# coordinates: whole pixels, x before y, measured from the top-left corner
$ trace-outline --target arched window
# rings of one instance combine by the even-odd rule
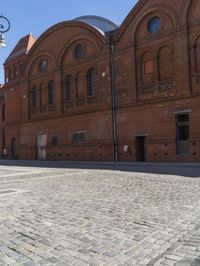
[[[141,58],[141,70],[140,68],[141,76],[141,82],[144,83],[151,83],[155,82],[155,64],[153,54],[149,52],[147,52],[143,54]]]
[[[2,104],[2,122],[5,122],[5,104]]]
[[[68,75],[66,78],[65,85],[65,100],[68,101],[72,100],[73,96],[73,82],[72,75]]]
[[[174,70],[173,61],[174,63],[173,57],[173,53],[172,49],[166,46],[159,50],[158,57],[158,66],[159,76],[159,80],[171,79],[173,76]]]
[[[12,80],[12,69],[11,66],[8,70],[8,81]]]
[[[46,92],[47,94],[46,90],[47,92],[47,85],[45,83],[41,83],[39,89],[39,101],[40,107],[44,107],[46,105],[47,101],[47,97]]]
[[[52,79],[50,82],[49,80],[48,87],[48,104],[50,105],[54,105],[55,103],[55,83]]]
[[[200,37],[196,40],[195,45],[195,67],[196,73],[200,73]]]
[[[96,75],[97,77],[96,69],[94,68],[90,68],[87,73],[87,94],[88,96],[92,96],[96,94]]]
[[[85,82],[84,73],[82,72],[78,72],[76,76],[76,96],[77,100],[79,98],[85,97]]]
[[[38,104],[38,97],[37,88],[35,85],[32,89],[31,94],[31,104],[32,108],[37,108]]]
[[[18,67],[16,65],[14,68],[13,75],[13,79],[16,79],[18,76]]]
[[[75,47],[74,51],[74,55],[75,59],[81,59],[85,54],[85,50],[83,46],[84,45],[79,44]]]
[[[23,68],[23,64],[21,62],[19,65],[19,75],[22,76]]]

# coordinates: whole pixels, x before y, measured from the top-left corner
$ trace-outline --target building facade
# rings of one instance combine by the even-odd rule
[[[200,162],[200,128],[199,124],[200,112],[200,9],[199,0],[170,0],[166,2],[162,0],[140,0],[131,11],[119,28],[110,21],[103,18],[91,16],[83,17],[55,25],[42,34],[36,41],[31,34],[21,39],[9,56],[4,64],[5,72],[5,83],[2,89],[3,95],[0,102],[5,110],[4,120],[0,125],[2,137],[1,146],[7,150],[8,158],[50,160],[123,161],[157,161]]]

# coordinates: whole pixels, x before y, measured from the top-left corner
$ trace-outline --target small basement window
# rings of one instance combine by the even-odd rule
[[[53,145],[58,145],[58,136],[52,136],[51,143]]]

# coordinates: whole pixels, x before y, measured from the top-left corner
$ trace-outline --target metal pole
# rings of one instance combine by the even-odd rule
[[[116,112],[116,102],[115,85],[115,65],[114,61],[115,55],[115,46],[114,44],[110,44],[110,59],[111,77],[111,88],[112,106],[112,124],[113,136],[114,154],[114,161],[117,162],[119,161],[119,157],[118,142],[117,129]]]

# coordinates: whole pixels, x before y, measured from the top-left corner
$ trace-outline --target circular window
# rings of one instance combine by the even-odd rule
[[[85,54],[85,50],[83,46],[80,44],[79,44],[75,47],[74,54],[75,58],[78,59],[82,58]]]
[[[43,59],[41,60],[40,60],[39,64],[39,68],[40,72],[43,72],[47,70],[48,64],[47,60]]]
[[[159,31],[161,27],[161,21],[159,17],[153,17],[149,22],[148,27],[148,31],[151,33],[155,33]]]

